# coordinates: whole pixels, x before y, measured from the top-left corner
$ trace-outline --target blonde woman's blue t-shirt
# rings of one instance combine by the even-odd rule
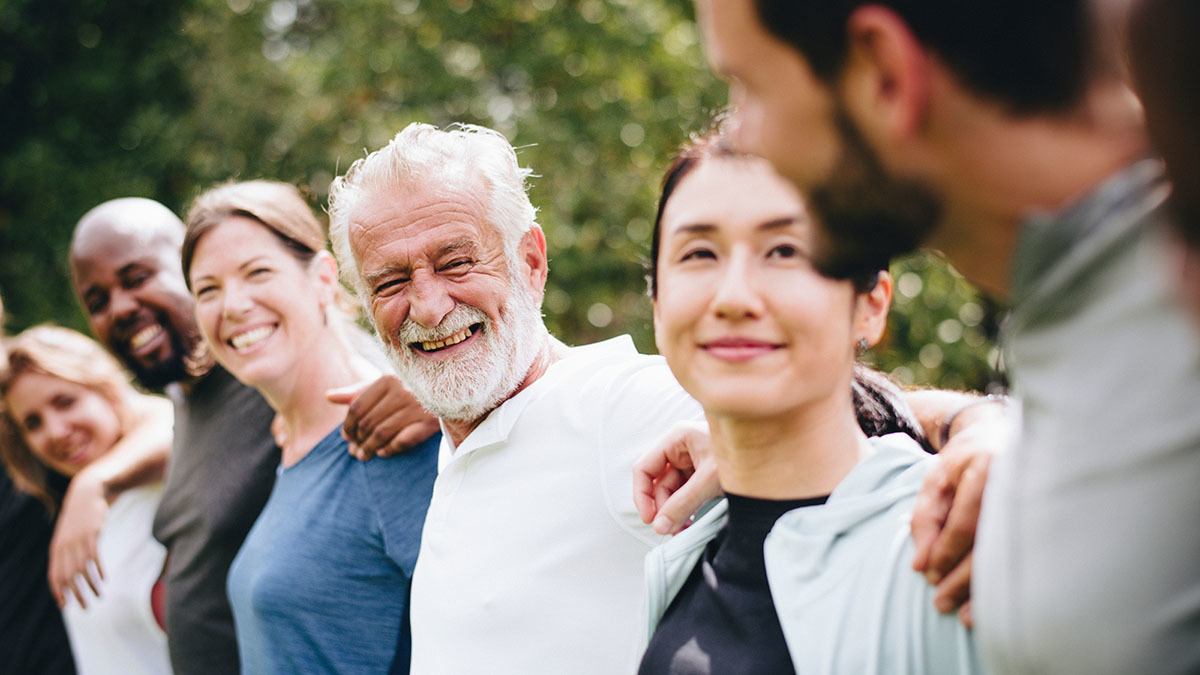
[[[242,669],[246,673],[407,673],[410,642],[407,620],[409,589],[434,480],[440,434],[397,456],[360,462],[348,455],[346,442],[336,428],[295,465],[281,469],[268,501],[234,561],[228,578],[228,591],[234,615]]]

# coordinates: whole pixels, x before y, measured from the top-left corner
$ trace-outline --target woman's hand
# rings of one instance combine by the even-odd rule
[[[651,524],[658,534],[675,534],[687,527],[693,514],[706,502],[721,495],[715,460],[712,456],[707,424],[701,421],[679,423],[653,448],[634,465],[633,482],[634,501],[643,522]]]

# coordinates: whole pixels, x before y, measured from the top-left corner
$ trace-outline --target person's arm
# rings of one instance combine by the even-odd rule
[[[394,375],[383,375],[370,384],[361,384],[329,391],[326,398],[334,403],[349,405],[342,432],[344,437],[349,441],[348,450],[353,457],[364,461],[376,456],[387,457],[416,446],[429,438],[440,429],[438,419],[422,408],[412,395]]]
[[[170,402],[158,397],[140,396],[133,404],[134,421],[130,430],[108,453],[90,464],[73,477],[66,492],[50,546],[48,578],[52,592],[61,607],[65,604],[67,593],[73,594],[82,607],[86,607],[79,576],[99,596],[99,580],[105,576],[97,555],[97,541],[106,519],[110,504],[124,491],[162,479],[169,461],[173,429],[173,410]]]
[[[992,455],[1008,448],[1013,439],[1015,428],[1006,398],[928,390],[908,392],[907,398],[935,449],[939,452],[940,461],[927,475],[918,495],[912,518],[912,531],[916,549],[912,567],[935,586],[934,603],[939,611],[948,612],[957,609],[964,624],[972,625],[969,597],[973,547],[983,494]]]

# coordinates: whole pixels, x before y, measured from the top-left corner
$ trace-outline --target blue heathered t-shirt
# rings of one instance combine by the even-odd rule
[[[242,669],[245,673],[407,673],[410,647],[407,619],[409,589],[436,472],[439,434],[419,446],[391,458],[358,462],[347,453],[347,444],[336,428],[295,465],[281,469],[268,501],[233,562],[228,579],[228,592],[233,610]]]

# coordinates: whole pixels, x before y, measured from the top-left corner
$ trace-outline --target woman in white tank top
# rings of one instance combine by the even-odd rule
[[[81,334],[60,327],[40,326],[26,331],[5,342],[7,354],[0,364],[0,455],[17,487],[41,499],[53,511],[57,507],[46,483],[48,469],[70,477],[109,452],[131,427],[134,421],[148,414],[170,414],[170,405],[163,400],[137,392],[120,366],[101,346]],[[126,490],[113,500],[96,546],[102,575],[95,590],[81,582],[79,597],[67,596],[63,613],[80,675],[154,675],[171,673],[165,635],[151,604],[165,562],[166,550],[151,537],[151,524],[163,489],[160,482]]]

